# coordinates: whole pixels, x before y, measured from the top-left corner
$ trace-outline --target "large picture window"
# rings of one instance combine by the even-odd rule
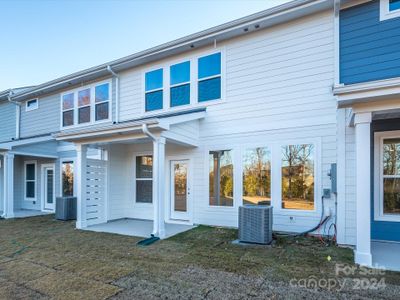
[[[150,154],[145,156],[137,156],[136,159],[136,203],[152,203],[152,198],[153,176],[153,158]]]
[[[248,149],[244,152],[243,159],[243,204],[248,204],[271,205],[271,153],[269,149],[260,147],[261,148]]]
[[[233,189],[234,185],[233,176],[233,167],[232,150],[222,150],[218,151],[209,151],[209,204],[212,206],[226,206],[230,207],[233,206]]]
[[[28,200],[35,200],[36,198],[36,162],[25,162],[25,199]]]
[[[282,209],[308,210],[314,210],[314,166],[315,152],[314,145],[308,144],[302,145],[288,145],[282,147]]]
[[[74,165],[73,161],[63,161],[62,164],[62,171],[61,169],[62,175],[62,197],[70,197],[74,196]]]

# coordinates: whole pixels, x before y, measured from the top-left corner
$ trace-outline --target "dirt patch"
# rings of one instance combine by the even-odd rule
[[[354,281],[358,276],[344,277],[336,274],[335,265],[340,264],[353,267],[353,250],[322,245],[318,240],[310,238],[280,238],[273,247],[245,247],[230,243],[237,238],[237,230],[201,226],[195,229],[156,243],[148,247],[136,247],[137,238],[110,234],[76,230],[73,222],[64,222],[54,221],[51,215],[31,218],[14,220],[0,220],[0,235],[2,239],[0,246],[0,299],[141,299],[315,299],[362,299],[396,299],[400,293],[400,273],[387,272],[382,276],[385,280],[385,288],[373,290],[354,289]],[[344,281],[343,286],[329,287],[312,286],[312,280],[329,280]],[[293,285],[303,279],[309,280],[309,286]],[[369,280],[375,276],[364,276]]]

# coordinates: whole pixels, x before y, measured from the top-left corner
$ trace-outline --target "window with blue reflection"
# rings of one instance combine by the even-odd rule
[[[145,98],[145,107],[146,111],[151,111],[158,110],[163,108],[163,94],[162,90],[158,90],[160,91],[157,91],[146,93]]]
[[[209,77],[222,74],[221,73],[221,53],[214,53],[216,54],[209,55],[198,59],[198,78],[200,79]]]
[[[389,11],[393,11],[398,10],[400,9],[400,0],[390,0],[389,3]]]
[[[170,102],[171,107],[173,107],[190,104],[190,84],[183,84],[185,85],[174,86],[176,87],[171,87],[170,92],[171,104]]]
[[[163,69],[159,69],[149,72],[147,72],[145,76],[145,88],[146,92],[149,91],[150,91],[163,88]]]
[[[198,102],[202,102],[207,101],[221,99],[221,53],[216,53],[198,59]]]
[[[146,112],[151,111],[158,110],[163,108],[163,69],[159,69],[145,73],[145,108]]]
[[[189,82],[190,80],[190,62],[188,61],[186,62],[185,62],[173,65],[170,68],[170,84],[173,85]]]
[[[221,77],[217,77],[215,78],[204,80],[199,82],[198,89],[198,101],[201,102],[213,100],[222,98],[221,97]]]
[[[109,99],[109,84],[107,83],[105,84],[99,85],[95,87],[95,102],[101,102],[108,101]]]
[[[170,106],[173,107],[190,104],[190,61],[185,62],[173,65],[170,68],[170,86],[171,84],[170,93]]]

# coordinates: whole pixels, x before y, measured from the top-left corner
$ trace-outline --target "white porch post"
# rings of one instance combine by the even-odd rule
[[[371,139],[370,124],[372,120],[372,116],[371,113],[357,113],[354,120],[355,128],[356,150],[356,212],[357,238],[355,256],[355,262],[361,265],[372,266],[371,243],[371,171]]]
[[[153,231],[153,235],[163,238],[165,237],[164,205],[165,177],[165,149],[166,139],[162,137],[158,137],[153,143],[153,200],[154,214]]]
[[[3,218],[14,218],[14,154],[10,153],[6,153],[3,155],[4,171],[4,187],[3,191],[4,193],[3,197],[4,201],[4,205]]]
[[[76,194],[77,198],[77,217],[76,228],[81,229],[87,227],[86,212],[86,168],[87,164],[86,160],[87,152],[87,146],[78,144],[77,143],[76,148],[77,155],[75,171],[75,176],[77,192]]]

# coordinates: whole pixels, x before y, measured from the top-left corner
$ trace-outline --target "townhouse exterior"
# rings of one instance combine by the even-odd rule
[[[274,230],[301,233],[320,223],[321,216],[330,218],[326,228],[336,228],[338,244],[355,246],[355,262],[370,266],[381,264],[382,251],[391,251],[400,235],[397,220],[399,207],[396,190],[396,174],[379,173],[375,168],[385,154],[385,144],[397,150],[397,65],[400,53],[396,48],[398,22],[396,1],[359,1],[297,0],[160,46],[27,89],[0,93],[0,113],[10,119],[0,131],[2,158],[0,181],[3,217],[11,218],[30,210],[53,212],[56,196],[76,196],[78,200],[77,228],[82,229],[124,218],[153,220],[153,234],[162,238],[166,236],[166,224],[199,224],[238,227],[238,206],[245,204],[271,204],[274,208]],[[337,166],[337,191],[332,190],[332,164]],[[388,183],[380,184],[380,180],[393,180],[390,191]],[[393,170],[397,170],[397,161],[390,161]]]

